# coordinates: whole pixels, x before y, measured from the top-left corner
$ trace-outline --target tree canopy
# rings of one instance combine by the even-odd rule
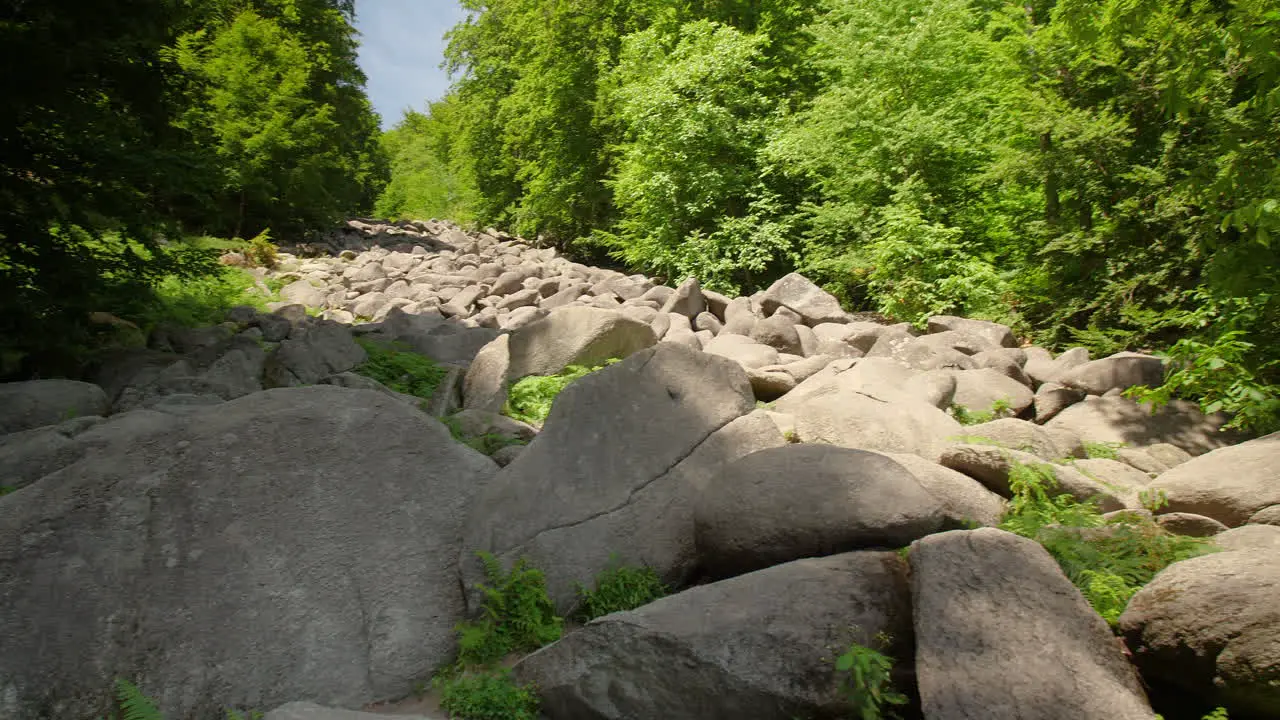
[[[670,278],[691,274],[722,290],[751,291],[796,268],[818,280],[850,304],[914,323],[939,312],[1002,320],[1049,345],[1085,344],[1098,352],[1170,349],[1185,361],[1176,392],[1258,412],[1256,427],[1275,427],[1280,413],[1280,245],[1273,240],[1280,224],[1280,10],[1273,0],[1038,0],[1027,4],[992,0],[654,1],[467,0],[471,16],[449,34],[454,89],[427,126],[411,116],[395,132],[401,148],[429,134],[440,162],[470,218]],[[392,202],[387,211],[411,215],[413,207]]]
[[[181,242],[187,234],[253,235],[270,226],[278,235],[307,232],[345,214],[370,209],[384,182],[385,169],[378,143],[377,120],[363,92],[364,77],[357,65],[351,0],[109,0],[92,4],[50,0],[10,4],[0,14],[0,44],[4,58],[4,112],[0,118],[0,303],[0,375],[14,374],[19,363],[39,364],[47,352],[72,345],[84,334],[87,314],[139,305],[162,277],[197,277],[217,268],[212,257]]]

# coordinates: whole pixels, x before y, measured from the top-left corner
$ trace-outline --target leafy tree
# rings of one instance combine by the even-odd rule
[[[378,200],[375,211],[378,216],[393,218],[410,217],[419,219],[446,218],[462,224],[473,220],[478,191],[465,163],[460,162],[460,154],[456,149],[459,132],[459,101],[452,94],[441,101],[431,104],[427,113],[408,112],[397,126],[383,135],[381,142],[391,166],[391,180]]]

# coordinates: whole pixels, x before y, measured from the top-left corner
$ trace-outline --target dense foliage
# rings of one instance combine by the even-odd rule
[[[370,207],[383,182],[375,118],[362,89],[364,79],[356,64],[351,0],[109,0],[92,4],[51,0],[10,4],[0,14],[0,37],[5,89],[0,124],[0,302],[0,376],[65,372],[66,349],[91,344],[89,312],[108,312],[142,320],[154,302],[154,286],[169,279],[184,282],[214,273],[216,252],[182,242],[186,236],[205,233],[250,237],[271,226],[279,236],[304,232],[338,216]]]
[[[817,279],[849,304],[914,322],[941,311],[1002,320],[1054,347],[1079,342],[1099,352],[1177,347],[1174,382],[1150,398],[1195,397],[1238,414],[1240,425],[1258,430],[1280,427],[1280,246],[1272,241],[1280,226],[1280,13],[1273,0],[1046,0],[1017,4],[1000,0],[765,0],[551,2],[547,0],[467,0],[473,16],[452,30],[448,57],[456,73],[452,94],[424,115],[410,115],[385,142],[397,157],[395,179],[382,207],[401,215],[454,213],[591,254],[607,253],[637,268],[672,279],[692,273],[719,290],[752,290],[795,268]]]

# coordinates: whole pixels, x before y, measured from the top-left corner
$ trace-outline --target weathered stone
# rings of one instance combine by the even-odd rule
[[[1244,524],[1254,513],[1280,502],[1280,432],[1237,445],[1219,449],[1180,465],[1152,480],[1151,486],[1163,491],[1168,501],[1167,512],[1188,512],[1210,517],[1230,527]]]
[[[703,348],[704,352],[719,355],[734,360],[746,368],[758,368],[778,364],[778,354],[777,350],[769,346],[761,344],[748,337],[735,334],[725,333],[716,337]]]
[[[1059,465],[1045,463],[1039,458],[1029,453],[987,445],[961,445],[950,446],[941,453],[940,464],[975,478],[990,490],[1006,498],[1013,496],[1008,477],[1016,465],[1045,467],[1055,478],[1058,491],[1070,495],[1080,502],[1096,500],[1101,511],[1108,512],[1126,508],[1125,502],[1117,495],[1129,488],[1113,490],[1073,468]]]
[[[507,379],[513,380],[532,375],[555,375],[570,365],[598,365],[611,358],[624,358],[635,352],[653,345],[657,341],[650,327],[619,312],[585,307],[569,307],[555,311],[545,318],[522,328],[512,335],[509,348],[510,358]]]
[[[686,590],[635,610],[605,616],[521,661],[514,669],[517,680],[536,684],[549,717],[600,720],[659,718],[666,720],[791,720],[798,717],[852,717],[853,711],[837,686],[831,667],[832,651],[857,643],[878,648],[878,637],[892,638],[885,652],[895,660],[894,681],[899,688],[910,690],[910,606],[904,562],[892,552],[857,552],[825,558],[802,560]]]
[[[752,309],[750,299],[739,297],[729,302],[725,309],[725,324],[720,334],[726,333],[746,336],[750,335],[752,329],[758,318]]]
[[[840,306],[838,300],[798,273],[791,273],[773,283],[764,293],[761,298],[761,306],[766,315],[773,315],[779,307],[786,307],[797,313],[803,319],[804,323],[811,326],[823,323],[837,323],[846,322],[846,314]]]
[[[797,384],[795,378],[786,372],[778,371],[768,371],[752,368],[744,368],[747,372],[748,378],[755,396],[757,400],[767,402],[775,400],[793,389]]]
[[[366,360],[367,354],[354,340],[349,329],[339,324],[326,321],[319,321],[300,332],[295,331],[270,354],[266,360],[265,379],[271,387],[285,387],[314,384],[325,377],[350,370]]]
[[[1028,718],[1070,718],[1084,720],[1155,720],[1142,688],[1105,623],[1061,571],[1054,560],[1037,542],[992,528],[935,534],[913,543],[910,556],[917,676],[924,717],[941,719],[1022,720]]]
[[[589,584],[615,552],[623,562],[650,565],[670,582],[686,577],[694,567],[691,495],[694,485],[684,474],[695,464],[709,464],[713,473],[728,455],[724,449],[707,450],[708,456],[695,451],[709,437],[755,406],[745,372],[733,361],[670,344],[660,344],[574,382],[559,395],[537,439],[487,487],[470,520],[463,560],[464,578],[470,583],[484,577],[472,552],[486,549],[507,563],[524,556],[546,573],[548,591],[562,612],[576,603],[575,583]],[[601,408],[626,408],[600,423]],[[783,442],[770,421],[760,418],[779,444]]]
[[[1195,537],[1210,537],[1229,530],[1226,526],[1214,519],[1191,513],[1173,512],[1159,515],[1156,518],[1157,523],[1166,530],[1174,534]]]
[[[707,309],[706,302],[697,279],[693,277],[688,277],[663,304],[660,312],[680,314],[691,320]]]
[[[800,340],[794,325],[789,319],[779,316],[774,316],[755,322],[750,332],[750,338],[758,343],[772,347],[780,352],[786,352],[796,354],[802,354]]]
[[[1034,383],[1059,382],[1059,378],[1065,373],[1090,361],[1089,351],[1082,347],[1070,348],[1055,359],[1048,351],[1038,347],[1032,347],[1025,350],[1028,357],[1024,370]]]
[[[1280,527],[1268,524],[1251,524],[1232,529],[1225,529],[1213,537],[1213,544],[1225,551],[1262,550],[1273,554],[1280,550]]]
[[[280,290],[280,297],[287,301],[311,307],[324,307],[326,303],[326,289],[317,287],[307,280],[298,280],[286,286]]]
[[[1265,507],[1253,514],[1248,520],[1248,524],[1263,524],[1280,526],[1280,504]]]
[[[502,334],[481,349],[468,369],[463,386],[463,406],[468,409],[483,410],[500,413],[507,400],[507,381],[510,374],[510,335]]]
[[[345,707],[406,695],[414,682],[452,659],[456,645],[453,627],[463,616],[463,597],[455,576],[462,515],[497,468],[489,460],[454,442],[440,424],[407,405],[377,393],[319,386],[262,392],[182,415],[135,411],[94,426],[101,435],[79,460],[3,499],[0,521],[0,598],[0,717],[96,717],[114,705],[108,696],[115,677],[132,677],[172,717],[221,717],[223,707],[269,707],[301,696]]]
[[[987,368],[953,372],[956,382],[956,389],[952,402],[974,412],[991,412],[998,404],[1003,405],[1015,415],[1021,414],[1031,406],[1034,400],[1034,395],[1028,387],[996,370]]]
[[[97,385],[80,381],[52,379],[5,383],[0,383],[0,434],[9,433],[55,424],[81,416],[99,416],[107,414],[110,406],[110,400],[103,388]]]
[[[1128,352],[1123,352],[1104,358],[1091,361],[1064,372],[1056,378],[1058,383],[1083,390],[1092,395],[1101,395],[1112,390],[1123,390],[1135,386],[1155,387],[1162,384],[1164,373],[1162,360],[1154,356]]]
[[[1017,348],[1018,343],[1009,327],[995,323],[944,315],[930,317],[927,322],[928,333],[937,333],[952,331],[982,337],[996,347]]]
[[[1208,706],[1223,705],[1232,717],[1280,717],[1280,602],[1280,557],[1272,550],[1251,550],[1213,553],[1179,562],[1167,567],[1133,596],[1118,624],[1146,683],[1158,691],[1168,689],[1197,697]]]
[[[1004,418],[988,422],[967,426],[964,430],[964,438],[979,438],[1004,448],[1012,449],[1030,453],[1050,462],[1072,457],[1084,457],[1083,447],[1077,442],[1067,446],[1062,446],[1047,432],[1041,427],[1027,421],[1011,418]]]
[[[942,505],[944,517],[943,529],[957,529],[969,527],[974,522],[988,527],[1000,524],[1006,506],[1004,499],[989,490],[980,483],[966,475],[915,455],[894,453],[886,455],[908,470],[926,491],[935,497]]]
[[[1153,413],[1149,407],[1122,397],[1098,397],[1092,396],[1067,408],[1047,423],[1046,427],[1058,427],[1072,430],[1087,441],[1144,447],[1160,443],[1169,443],[1193,455],[1199,455],[1224,446],[1238,439],[1231,434],[1219,431],[1227,419],[1221,415],[1204,416],[1195,403],[1175,399]]]
[[[1036,391],[1033,402],[1036,421],[1043,424],[1054,418],[1067,408],[1081,401],[1086,397],[1086,393],[1082,390],[1071,388],[1052,382],[1043,382]]]
[[[266,715],[262,720],[387,720],[387,715],[331,708],[307,702],[292,702],[277,708]],[[396,713],[393,720],[447,720],[447,716],[441,713],[418,713],[411,715]]]

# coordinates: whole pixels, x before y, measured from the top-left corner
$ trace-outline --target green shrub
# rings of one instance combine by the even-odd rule
[[[574,381],[619,360],[611,359],[603,365],[591,367],[573,365],[567,367],[559,374],[548,376],[531,376],[523,378],[511,386],[503,413],[512,418],[540,427],[550,412],[555,399],[561,391]]]
[[[478,621],[461,623],[455,628],[459,633],[458,669],[489,666],[511,652],[535,650],[560,638],[563,624],[546,592],[545,577],[541,571],[531,568],[524,559],[518,560],[509,572],[504,572],[500,563],[491,553],[479,552],[479,557],[484,566],[487,584],[479,584],[478,589],[483,593],[482,616]]]
[[[264,311],[269,298],[256,291],[254,277],[243,270],[228,267],[206,277],[192,278],[169,276],[159,281],[154,288],[155,302],[136,314],[124,313],[146,328],[165,322],[188,327],[208,326],[222,322],[229,308],[240,305],[249,305]]]
[[[952,404],[949,410],[954,419],[962,425],[976,425],[1007,417],[1011,417],[1014,415],[1009,399],[1002,398],[995,401],[989,410],[983,411],[976,411],[959,404]]]
[[[1163,385],[1157,388],[1132,387],[1124,394],[1139,401],[1151,403],[1155,410],[1175,398],[1197,399],[1205,413],[1226,412],[1233,417],[1225,427],[1264,434],[1280,429],[1280,386],[1267,381],[1280,367],[1280,359],[1258,365],[1252,360],[1256,345],[1242,339],[1248,335],[1242,331],[1229,331],[1209,344],[1189,337],[1179,340],[1165,355],[1166,365],[1170,370]]]
[[[579,617],[586,621],[614,612],[630,610],[643,606],[666,595],[669,591],[652,568],[620,565],[612,563],[595,577],[594,590],[578,585],[578,594],[580,601]]]
[[[245,256],[253,265],[265,268],[274,268],[278,261],[278,248],[270,241],[269,229],[264,229],[261,233],[250,240],[247,247],[244,251]]]
[[[15,487],[5,485],[7,486],[0,486],[0,497],[1,497],[14,492],[18,489]]]
[[[1111,442],[1100,442],[1084,441],[1084,447],[1087,457],[1091,459],[1107,459],[1114,460],[1118,458],[1118,450],[1126,446],[1124,443]]]
[[[366,361],[354,369],[354,372],[378,381],[394,391],[425,399],[429,399],[448,372],[428,358],[401,346],[389,346],[362,338],[356,340],[365,350],[368,356]]]
[[[894,716],[888,706],[904,705],[909,702],[908,698],[894,688],[891,676],[893,659],[871,648],[854,643],[836,659],[835,664],[840,689],[853,706],[859,720],[876,720]]]
[[[1105,520],[1093,502],[1082,503],[1067,494],[1054,494],[1056,480],[1049,465],[1015,465],[1010,472],[1010,485],[1013,495],[1001,525],[1002,529],[1033,539],[1042,544],[1099,614],[1110,623],[1115,624],[1134,594],[1161,570],[1175,562],[1211,552],[1216,548],[1208,540],[1171,534],[1149,519],[1131,515],[1110,521]]]
[[[515,445],[523,445],[527,444],[525,440],[498,433],[488,433],[474,437],[468,437],[463,431],[458,421],[453,416],[446,416],[440,420],[449,430],[454,439],[485,455],[492,455],[503,448]]]
[[[441,708],[448,712],[451,718],[461,718],[465,720],[536,720],[540,701],[530,686],[517,686],[511,678],[509,670],[489,670],[478,672],[464,672],[439,675],[432,682],[439,691]]]

